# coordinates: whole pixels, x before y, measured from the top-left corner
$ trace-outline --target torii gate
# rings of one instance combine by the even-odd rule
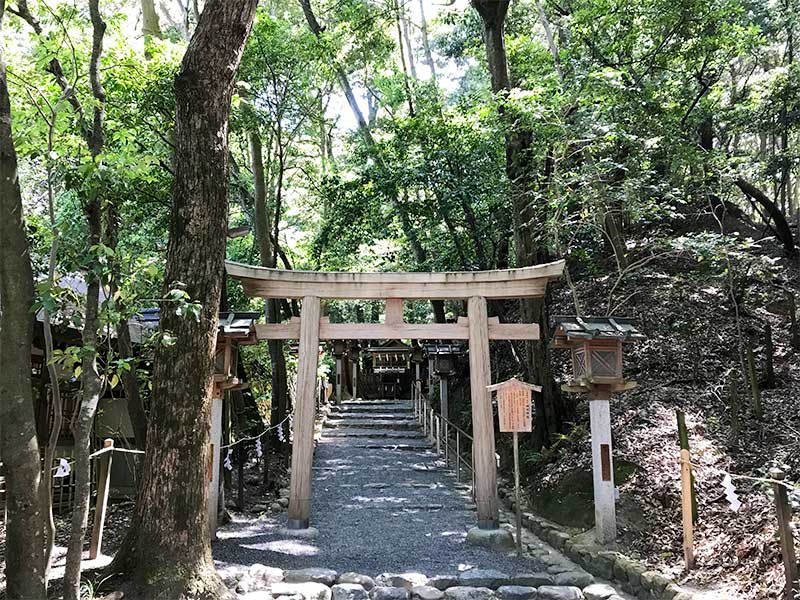
[[[539,298],[544,296],[547,283],[562,276],[564,260],[531,267],[493,271],[418,273],[377,272],[316,272],[273,269],[226,262],[227,274],[242,282],[245,293],[251,296],[283,299],[302,298],[301,316],[286,323],[255,325],[258,340],[299,339],[299,359],[295,400],[294,430],[288,526],[294,529],[307,529],[309,525],[318,349],[320,339],[435,339],[468,340],[473,428],[473,461],[478,527],[482,529],[497,529],[498,513],[493,415],[490,393],[486,387],[491,383],[489,340],[539,340],[539,325],[532,323],[508,324],[487,316],[487,299]],[[327,317],[321,317],[321,299],[371,299],[386,300],[385,323],[331,323]],[[450,324],[412,324],[403,322],[403,300],[451,300],[468,300],[468,316]]]

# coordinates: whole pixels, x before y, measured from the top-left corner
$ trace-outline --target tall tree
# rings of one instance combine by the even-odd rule
[[[180,317],[174,309],[162,311],[161,327],[172,334],[175,344],[158,346],[155,357],[152,403],[142,481],[130,534],[113,567],[129,573],[135,597],[166,599],[185,598],[226,598],[231,596],[213,567],[206,508],[213,363],[224,269],[228,211],[228,122],[235,75],[253,22],[257,0],[207,0],[174,82],[176,104],[173,199],[165,272],[165,295],[179,284],[193,301],[201,304],[197,319]]]
[[[521,267],[545,262],[551,258],[542,240],[534,237],[532,231],[544,229],[543,216],[535,205],[533,185],[533,174],[537,171],[532,159],[533,132],[515,122],[504,106],[504,98],[511,88],[505,42],[505,21],[511,0],[471,0],[472,5],[481,17],[487,61],[491,77],[492,90],[497,96],[500,113],[506,119],[506,171],[510,185],[512,212],[513,236],[516,266]],[[522,300],[522,314],[525,321],[539,323],[542,339],[528,344],[528,367],[531,378],[543,386],[543,393],[537,396],[537,412],[543,417],[536,420],[535,443],[539,446],[548,444],[549,438],[559,431],[562,410],[560,393],[551,371],[548,340],[548,309],[546,300]]]
[[[76,486],[64,580],[64,596],[66,600],[78,600],[80,596],[80,571],[83,546],[87,525],[92,478],[90,464],[91,443],[94,419],[104,383],[98,370],[98,337],[100,294],[100,273],[90,267],[86,273],[87,290],[82,338],[83,347],[81,403],[74,433],[75,441],[74,447]],[[93,169],[98,169],[100,157],[105,145],[105,136],[103,127],[106,97],[100,78],[100,63],[106,26],[99,9],[99,0],[90,0],[89,7],[93,35],[89,74],[94,101],[91,127],[85,135],[91,156]],[[102,240],[102,203],[98,176],[94,178],[84,207],[88,224],[90,252],[96,252]]]
[[[44,554],[44,534],[39,499],[39,486],[49,484],[41,481],[39,449],[36,434],[31,382],[31,351],[33,336],[33,322],[31,312],[34,294],[33,278],[17,168],[17,156],[12,136],[10,99],[8,90],[2,27],[5,2],[0,0],[0,240],[0,365],[0,451],[4,464],[7,492],[6,502],[8,513],[6,547],[7,596],[11,600],[46,597]]]

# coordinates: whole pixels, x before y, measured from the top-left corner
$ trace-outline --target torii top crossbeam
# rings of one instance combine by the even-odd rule
[[[226,262],[226,269],[229,275],[242,282],[246,295],[268,298],[300,298],[307,296],[335,299],[424,299],[439,300],[464,299],[477,296],[489,299],[534,298],[544,296],[547,281],[560,278],[564,267],[564,260],[541,265],[514,269],[478,271],[442,272],[327,272],[284,270],[252,266],[234,262]]]

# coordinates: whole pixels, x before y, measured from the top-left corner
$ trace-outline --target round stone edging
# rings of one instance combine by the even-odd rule
[[[659,600],[692,600],[695,595],[683,589],[673,580],[657,572],[617,551],[610,550],[600,545],[589,534],[573,535],[560,525],[527,511],[523,511],[522,520],[524,526],[542,540],[548,543],[595,576],[620,584],[625,591],[636,595],[645,594],[649,597]],[[513,490],[499,485],[499,495],[506,508],[510,511],[514,510]]]

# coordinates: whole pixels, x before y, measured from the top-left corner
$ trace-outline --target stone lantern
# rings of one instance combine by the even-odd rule
[[[615,491],[613,471],[611,427],[609,402],[611,393],[629,390],[637,386],[636,382],[625,380],[623,374],[623,344],[644,340],[645,336],[636,329],[634,321],[628,318],[556,316],[551,347],[570,349],[572,354],[572,380],[561,387],[566,392],[589,392],[589,398],[593,467],[593,484],[595,515],[595,530],[598,541],[603,544],[613,544],[616,538]]]

